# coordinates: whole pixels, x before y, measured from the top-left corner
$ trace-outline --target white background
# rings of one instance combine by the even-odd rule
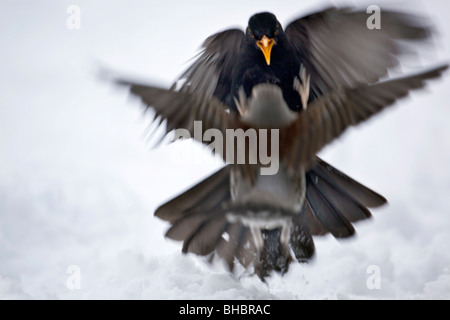
[[[432,82],[428,89],[402,101],[394,108],[349,132],[321,153],[328,162],[387,197],[389,205],[373,211],[374,219],[356,224],[358,234],[353,239],[338,241],[329,236],[316,239],[317,257],[308,265],[294,264],[286,276],[273,275],[264,285],[254,275],[229,275],[220,263],[211,266],[195,256],[181,254],[181,245],[164,239],[163,235],[168,225],[152,217],[156,207],[221,167],[221,163],[212,159],[196,145],[186,142],[150,150],[141,137],[148,123],[141,115],[141,105],[124,91],[99,80],[95,75],[95,66],[102,65],[124,74],[132,74],[167,86],[183,71],[207,35],[229,27],[245,27],[250,16],[258,11],[271,10],[285,26],[293,18],[322,6],[315,1],[167,1],[109,0],[33,1],[3,1],[0,20],[0,298],[105,299],[253,299],[257,298],[302,299],[450,298],[450,137],[449,74],[441,81]],[[449,1],[430,0],[425,3],[417,1],[399,1],[399,7],[428,15],[440,32],[427,54],[405,62],[404,69],[413,70],[448,60],[450,40]],[[68,5],[78,5],[81,10],[81,30],[69,30],[66,25]],[[369,290],[367,267],[377,265],[381,272],[381,289]],[[80,269],[80,289],[71,291],[67,284],[69,267],[74,265]],[[362,7],[384,3],[356,1]]]

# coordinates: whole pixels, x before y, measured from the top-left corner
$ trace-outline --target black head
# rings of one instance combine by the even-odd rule
[[[264,55],[267,64],[270,65],[270,57],[272,48],[283,36],[283,30],[281,25],[274,14],[267,12],[263,12],[254,15],[249,19],[248,26],[246,30],[246,35],[247,41],[255,43],[256,46],[259,47]]]
[[[253,15],[250,19],[248,23],[247,34],[252,35],[255,39],[260,40],[264,35],[270,38],[274,38],[280,35],[280,31],[282,34],[282,28],[275,15],[269,12],[264,12]]]

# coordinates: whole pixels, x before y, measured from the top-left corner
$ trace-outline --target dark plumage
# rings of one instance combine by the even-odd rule
[[[245,33],[238,29],[226,30],[213,35],[206,39],[201,52],[196,60],[179,78],[184,81],[181,90],[214,96],[230,108],[236,110],[234,99],[243,83],[244,76],[250,69],[257,67],[274,76],[279,80],[279,85],[282,89],[284,98],[292,110],[302,109],[298,95],[292,87],[293,80],[297,76],[302,64],[311,78],[310,100],[334,90],[366,83],[373,83],[387,74],[387,70],[398,63],[396,56],[403,52],[399,40],[421,41],[427,39],[430,33],[429,28],[424,26],[421,19],[407,14],[386,10],[382,11],[382,30],[369,30],[366,25],[368,14],[364,11],[353,10],[348,8],[328,8],[328,9],[301,17],[289,23],[284,31],[280,23],[272,13],[265,12],[253,15],[250,19]],[[261,42],[264,36],[273,43],[271,48],[269,65],[263,53]],[[251,87],[265,80],[255,79],[254,84],[247,84],[245,91],[248,98],[251,93]]]

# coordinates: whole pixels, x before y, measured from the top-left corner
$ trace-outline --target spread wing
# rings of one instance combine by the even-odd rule
[[[229,106],[233,104],[233,100],[231,84],[240,64],[241,55],[244,47],[245,36],[242,30],[238,29],[229,29],[210,36],[204,42],[202,46],[202,50],[192,65],[182,74],[178,80],[184,81],[180,90],[187,92],[199,92],[208,97],[214,96]],[[172,90],[176,87],[177,82],[173,85]]]
[[[245,125],[240,122],[239,118],[236,114],[227,112],[224,104],[214,97],[209,97],[206,95],[180,91],[175,91],[155,86],[141,84],[120,80],[115,82],[129,87],[132,94],[138,96],[146,106],[146,109],[153,109],[155,113],[154,116],[154,121],[159,120],[159,124],[165,123],[166,134],[176,129],[187,129],[192,137],[194,137],[194,121],[201,121],[202,130],[201,134],[210,129],[217,129],[223,133],[227,129],[234,129]],[[196,139],[200,142],[205,142],[200,139]]]
[[[280,146],[280,151],[288,150],[284,156],[281,152],[282,159],[290,170],[296,171],[300,167],[309,165],[315,155],[324,146],[339,136],[350,126],[357,125],[391,105],[414,89],[423,88],[426,80],[439,77],[449,66],[445,65],[419,74],[382,82],[372,85],[363,85],[353,89],[340,90],[324,96],[314,101],[306,110],[302,112],[294,123],[288,128],[280,131],[280,141],[287,141],[291,147]]]
[[[254,181],[257,167],[248,160],[244,164],[240,164],[239,157],[243,156],[250,160],[249,154],[258,151],[251,148],[248,144],[234,143],[228,144],[228,133],[227,129],[232,129],[234,133],[240,129],[244,132],[249,129],[248,125],[242,122],[239,115],[233,112],[227,112],[226,106],[215,97],[209,97],[203,94],[181,91],[175,91],[154,86],[139,84],[120,80],[115,82],[122,85],[129,86],[131,93],[139,97],[144,102],[148,109],[150,108],[154,110],[154,121],[159,120],[159,124],[165,123],[166,134],[177,129],[186,129],[189,133],[189,137],[204,144],[213,149],[215,153],[219,154],[226,163],[237,164],[242,176],[250,181]],[[195,124],[196,120],[202,123],[196,129]],[[178,132],[180,137],[185,138],[184,132]],[[211,136],[205,137],[210,129]],[[220,138],[220,142],[215,140]]]
[[[380,15],[381,29],[368,29],[367,21],[371,15],[363,11],[357,11],[346,8],[330,8],[325,10],[302,17],[290,23],[285,30],[285,35],[293,48],[299,65],[304,65],[311,76],[311,89],[314,96],[321,96],[326,93],[346,87],[354,87],[361,84],[374,83],[387,74],[387,70],[398,64],[398,57],[403,48],[398,40],[422,41],[429,38],[430,30],[419,17],[392,11],[382,10]]]

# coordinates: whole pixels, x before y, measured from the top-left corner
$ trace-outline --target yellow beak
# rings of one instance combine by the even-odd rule
[[[274,44],[274,40],[273,39],[269,39],[268,37],[264,35],[261,39],[262,40],[257,41],[257,44],[259,48],[260,48],[264,55],[267,65],[270,65],[271,55],[271,51]]]

